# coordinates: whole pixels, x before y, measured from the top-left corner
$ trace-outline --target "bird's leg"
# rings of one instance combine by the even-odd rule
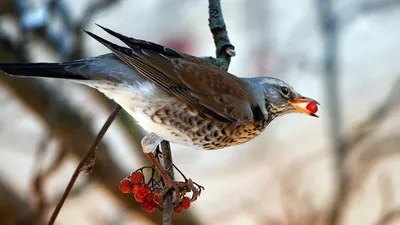
[[[143,151],[146,155],[152,162],[157,171],[159,171],[159,172],[163,179],[165,186],[162,191],[159,198],[163,198],[169,190],[173,189],[178,197],[180,189],[176,181],[167,174],[163,167],[153,153],[157,148],[157,146],[164,140],[152,132],[150,134],[144,137],[141,142],[142,148]]]

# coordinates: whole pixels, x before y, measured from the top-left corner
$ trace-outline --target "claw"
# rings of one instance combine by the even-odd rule
[[[192,192],[192,196],[191,201],[195,201],[198,197],[204,188],[191,180],[186,178],[182,172],[174,165],[172,166],[181,174],[185,181],[179,183],[169,176],[161,165],[159,159],[159,153],[156,146],[158,145],[159,138],[155,135],[150,135],[145,137],[142,141],[142,146],[144,152],[153,163],[153,168],[159,172],[162,178],[163,184],[162,189],[157,199],[158,206],[160,210],[163,210],[163,205],[166,194],[170,191],[175,192],[175,196],[174,207],[179,205],[181,201],[185,196],[186,193]]]
[[[176,195],[177,199],[180,193],[180,189],[178,183],[176,181],[172,181],[172,179],[167,180],[169,181],[164,180],[165,184],[165,186],[161,192],[158,200],[159,200],[161,207],[163,204],[165,195],[170,191],[176,192],[175,193],[175,197]],[[174,206],[176,206],[175,203]]]

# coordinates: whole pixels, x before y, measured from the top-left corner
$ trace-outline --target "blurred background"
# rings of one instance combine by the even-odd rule
[[[400,224],[400,129],[400,85],[399,81],[400,63],[400,0],[306,0],[302,1],[280,0],[220,0],[229,36],[238,54],[232,60],[229,72],[241,77],[272,76],[283,79],[304,95],[318,100],[321,104],[318,119],[297,114],[284,116],[273,121],[263,134],[246,144],[218,151],[196,151],[171,144],[174,162],[186,175],[207,188],[189,210],[173,216],[173,225],[202,224],[296,225],[311,224]],[[15,79],[0,73],[0,223],[4,225],[15,224],[45,224],[66,186],[77,163],[112,110],[114,103],[96,91],[71,82],[45,79]],[[82,28],[119,43],[94,25],[97,23],[128,36],[153,41],[196,56],[215,56],[215,47],[208,26],[208,1],[202,0],[169,1],[161,0],[0,0],[0,62],[59,62],[108,53],[107,49],[83,33]],[[121,112],[99,148],[94,173],[80,177],[55,224],[127,224],[161,224],[161,212],[146,213],[131,195],[122,195],[118,189],[119,181],[138,168],[149,164],[139,146],[144,133],[126,113]]]

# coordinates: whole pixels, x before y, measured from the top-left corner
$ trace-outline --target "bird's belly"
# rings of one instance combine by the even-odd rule
[[[96,85],[98,89],[110,98],[113,99],[133,117],[134,117],[142,128],[149,132],[153,132],[162,138],[171,142],[196,149],[205,149],[210,150],[219,149],[247,142],[259,134],[265,127],[267,123],[260,121],[245,125],[239,125],[220,122],[205,116],[199,112],[192,109],[177,98],[166,93],[158,89],[150,82],[143,82],[133,86],[121,85],[102,86]]]
[[[199,148],[192,144],[190,138],[184,133],[169,124],[157,119],[157,117],[152,115],[152,113],[156,112],[177,101],[177,99],[156,88],[151,82],[139,82],[135,84],[126,85],[92,81],[85,81],[84,84],[97,89],[108,97],[116,102],[134,118],[143,129],[150,133],[151,132],[156,134],[162,138],[171,142],[190,147]]]

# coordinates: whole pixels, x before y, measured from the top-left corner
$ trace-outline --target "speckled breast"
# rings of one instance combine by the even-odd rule
[[[269,122],[268,120],[254,121],[248,124],[239,125],[235,124],[222,122],[209,118],[190,108],[187,105],[176,102],[169,105],[164,105],[157,109],[150,109],[144,110],[144,113],[148,115],[154,123],[165,125],[167,131],[183,144],[189,146],[194,146],[203,149],[210,150],[214,150],[245,143],[261,133],[265,129]],[[175,140],[169,140],[173,142]]]

